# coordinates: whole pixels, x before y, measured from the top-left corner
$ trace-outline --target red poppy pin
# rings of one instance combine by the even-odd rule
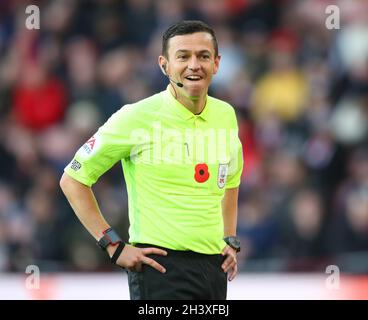
[[[203,163],[202,163],[195,165],[195,173],[194,177],[197,182],[202,183],[206,182],[209,178],[210,174],[209,173],[207,164]]]

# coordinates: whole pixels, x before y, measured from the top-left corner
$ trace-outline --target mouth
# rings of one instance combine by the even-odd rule
[[[186,79],[193,82],[199,81],[203,79],[204,78],[198,75],[188,75],[190,76],[186,76],[185,79]]]

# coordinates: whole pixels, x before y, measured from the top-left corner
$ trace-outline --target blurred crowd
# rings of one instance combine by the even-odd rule
[[[220,69],[210,89],[210,94],[231,103],[237,112],[245,162],[239,199],[238,232],[242,242],[239,264],[240,271],[324,271],[328,264],[337,264],[342,272],[368,272],[368,5],[367,1],[283,0],[66,0],[22,1],[0,0],[0,271],[24,271],[27,265],[36,264],[44,271],[99,271],[114,270],[105,255],[78,221],[60,190],[58,182],[66,165],[77,150],[111,114],[126,104],[142,99],[166,88],[167,82],[156,62],[161,50],[162,32],[172,23],[185,19],[205,21],[216,30],[221,58]],[[127,240],[128,236],[127,196],[121,168],[118,163],[93,186],[102,211],[111,225]],[[41,15],[40,30],[27,30],[25,7],[31,4],[39,5]],[[336,4],[340,10],[340,29],[328,29],[325,24],[328,4]]]

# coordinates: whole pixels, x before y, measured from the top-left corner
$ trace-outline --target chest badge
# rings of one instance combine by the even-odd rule
[[[218,172],[217,183],[218,187],[221,189],[225,186],[228,172],[228,164],[219,164],[219,168]]]

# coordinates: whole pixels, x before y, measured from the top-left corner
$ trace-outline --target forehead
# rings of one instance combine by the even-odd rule
[[[168,53],[173,54],[179,50],[194,51],[200,51],[207,50],[211,52],[215,52],[213,41],[211,34],[204,32],[198,32],[193,34],[179,35],[175,36],[169,39],[168,48]]]

